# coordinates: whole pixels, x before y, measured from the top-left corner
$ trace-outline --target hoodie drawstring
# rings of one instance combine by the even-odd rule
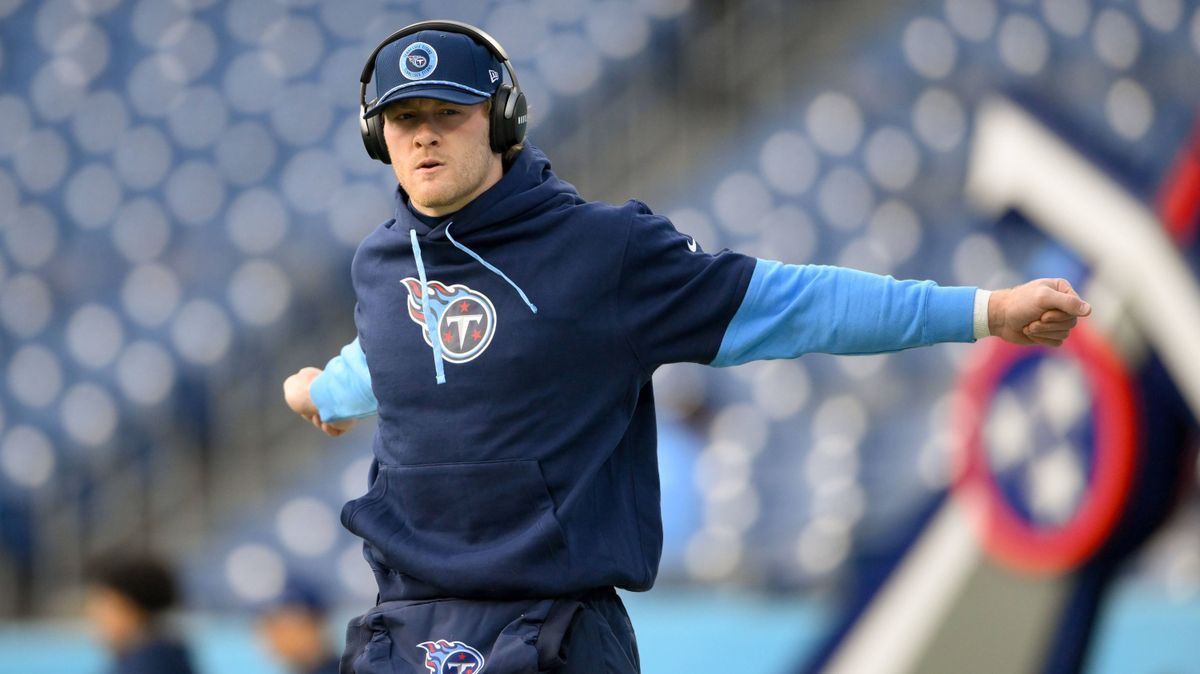
[[[421,287],[422,311],[433,351],[437,384],[445,384],[443,351],[440,342],[437,321],[430,309],[426,274],[416,231],[410,228],[410,241],[416,264]],[[448,222],[445,230],[446,236],[455,247],[467,254],[487,269],[500,277],[513,287],[534,315],[539,311],[519,286],[498,268],[488,262],[479,255],[454,239],[450,234],[450,226],[454,223]]]
[[[534,315],[538,312],[537,308],[529,299],[523,290],[505,274],[499,269],[485,260],[479,255],[454,239],[450,233],[450,227],[454,222],[449,222],[446,227],[445,232],[447,237],[454,246],[470,256],[486,268],[503,279],[514,288]]]
[[[416,231],[410,230],[410,240],[418,272],[421,288],[422,311],[433,352],[435,365],[436,381],[439,385],[445,383],[444,364],[439,332],[435,318],[430,310],[429,301],[429,293],[426,276]]]

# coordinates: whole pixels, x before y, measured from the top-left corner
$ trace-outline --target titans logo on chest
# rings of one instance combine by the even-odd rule
[[[418,278],[408,277],[402,280],[408,292],[408,316],[421,327],[425,341],[432,347],[434,335],[430,335],[430,327],[435,328],[445,361],[453,363],[464,363],[475,359],[487,349],[495,333],[496,321],[496,312],[492,303],[487,296],[464,285],[459,284],[447,286],[439,282],[430,280],[427,284],[427,304],[432,320],[427,320],[421,294],[421,284]]]

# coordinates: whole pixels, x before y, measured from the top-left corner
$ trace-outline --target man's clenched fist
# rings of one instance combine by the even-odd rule
[[[1037,279],[1011,289],[993,291],[989,299],[988,315],[990,333],[1012,343],[1023,345],[1035,344],[1053,347],[1061,346],[1078,319],[1090,315],[1091,308],[1064,279]]]
[[[354,425],[354,419],[335,422],[323,422],[316,407],[311,398],[310,391],[311,383],[322,373],[321,369],[313,367],[305,367],[285,380],[283,387],[285,401],[292,410],[321,430],[332,437],[338,437]]]

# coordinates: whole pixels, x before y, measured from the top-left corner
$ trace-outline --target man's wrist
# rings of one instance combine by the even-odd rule
[[[973,315],[973,338],[977,340],[990,336],[988,307],[991,291],[980,289],[976,289],[974,300]]]
[[[1005,310],[1010,291],[1006,289],[990,291],[987,309],[987,316],[988,330],[990,335],[999,335],[1004,324]]]

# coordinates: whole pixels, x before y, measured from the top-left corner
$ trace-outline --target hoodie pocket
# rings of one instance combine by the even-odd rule
[[[346,505],[342,522],[353,532],[372,544],[389,567],[453,594],[537,593],[551,590],[561,583],[567,568],[566,541],[537,460],[510,460],[489,462],[398,466],[380,464],[376,482],[364,497]]]

